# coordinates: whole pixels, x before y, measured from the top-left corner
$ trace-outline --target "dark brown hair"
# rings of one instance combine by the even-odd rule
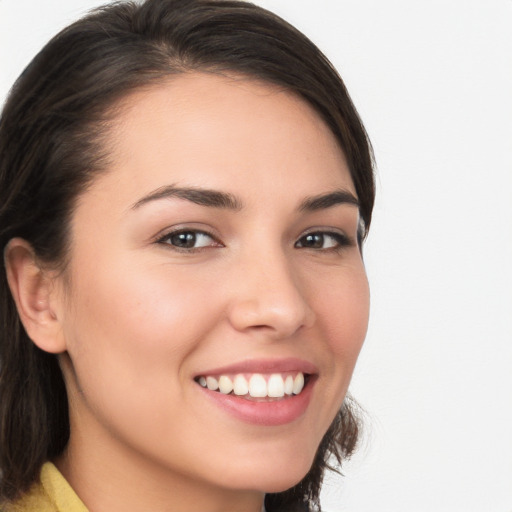
[[[305,36],[277,16],[248,2],[221,0],[148,0],[143,3],[123,2],[100,8],[65,29],[49,42],[24,71],[11,91],[0,119],[0,246],[3,250],[12,237],[22,237],[30,243],[41,262],[65,266],[70,217],[76,200],[98,173],[107,167],[108,150],[102,142],[119,101],[132,91],[165,80],[175,74],[197,71],[242,75],[275,84],[300,96],[318,112],[333,132],[345,154],[360,203],[361,228],[360,243],[369,229],[374,199],[374,184],[371,148],[366,133],[341,79],[327,59]],[[29,339],[21,323],[2,268],[0,281],[0,500],[12,500],[27,490],[37,478],[42,464],[60,454],[68,441],[69,426],[66,390],[56,356],[39,350]],[[322,441],[311,469],[302,482],[288,491],[267,495],[266,506],[269,511],[319,508],[319,492],[324,473],[332,461],[337,465],[353,452],[358,436],[358,421],[347,399]]]

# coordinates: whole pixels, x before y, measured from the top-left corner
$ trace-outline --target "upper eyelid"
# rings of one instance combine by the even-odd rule
[[[340,228],[329,226],[312,226],[312,227],[305,229],[303,232],[300,236],[302,236],[305,234],[317,233],[334,234],[339,234],[346,235],[346,231]]]
[[[166,228],[160,231],[151,239],[155,242],[161,241],[168,237],[178,233],[189,232],[198,233],[203,234],[208,236],[214,240],[220,243],[220,239],[216,234],[209,230],[205,228],[195,227],[189,226],[183,225],[185,226],[178,226],[174,227]]]
[[[161,242],[172,235],[183,232],[191,232],[203,234],[209,237],[217,243],[224,245],[220,237],[212,230],[205,228],[193,226],[188,226],[185,224],[167,228],[162,230],[152,238],[152,242]],[[321,226],[313,226],[301,232],[295,239],[294,245],[302,238],[305,236],[313,234],[319,234],[343,237],[349,244],[356,244],[356,237],[350,235],[344,230],[340,228]]]
[[[336,237],[339,237],[343,239],[345,243],[341,245],[350,246],[357,246],[357,241],[356,237],[347,234],[344,230],[329,228],[313,228],[302,233],[297,239],[295,243],[296,244],[303,238],[308,235],[319,234]]]
[[[317,233],[327,235],[337,235],[342,236],[352,241],[353,237],[347,233],[344,229],[332,227],[324,227],[320,226],[320,227],[316,226],[316,227],[309,228],[305,230],[299,235],[298,239],[304,236],[311,234],[315,234]]]
[[[162,232],[162,234],[153,239],[152,243],[158,245],[166,247],[168,249],[178,253],[192,254],[202,252],[211,248],[220,248],[224,247],[223,242],[219,240],[219,238],[203,229],[182,227],[184,228],[172,229]],[[212,241],[203,246],[193,247],[181,247],[172,243],[169,239],[173,236],[182,233],[190,233],[190,232],[207,236]]]

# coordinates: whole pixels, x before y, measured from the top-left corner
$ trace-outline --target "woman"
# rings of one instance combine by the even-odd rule
[[[4,510],[99,511],[105,510],[206,511],[314,510],[319,507],[319,489],[331,456],[340,463],[353,451],[357,438],[357,420],[344,397],[367,328],[369,292],[360,250],[370,224],[374,193],[371,152],[366,133],[338,75],[315,46],[287,23],[250,3],[212,0],[148,0],[142,4],[122,3],[100,9],[65,29],[42,50],[15,84],[3,111],[0,129],[0,231],[4,257],[1,350],[1,492]]]

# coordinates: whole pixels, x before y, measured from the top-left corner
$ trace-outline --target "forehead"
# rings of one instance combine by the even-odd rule
[[[306,102],[293,93],[273,85],[239,77],[200,73],[178,75],[168,81],[131,94],[122,101],[111,126],[108,144],[111,157],[110,173],[129,179],[134,191],[143,192],[167,184],[221,188],[253,185],[255,192],[261,184],[271,188],[288,187],[291,176],[306,187],[318,186],[320,194],[326,188],[344,188],[355,192],[345,159],[336,139],[319,114]]]

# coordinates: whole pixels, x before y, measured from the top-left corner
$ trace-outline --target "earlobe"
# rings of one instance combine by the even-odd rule
[[[66,348],[59,319],[54,307],[55,291],[54,282],[50,273],[41,267],[32,248],[28,242],[18,237],[10,240],[5,249],[4,258],[8,282],[22,323],[28,335],[35,344],[44,351],[55,353],[65,352]]]

